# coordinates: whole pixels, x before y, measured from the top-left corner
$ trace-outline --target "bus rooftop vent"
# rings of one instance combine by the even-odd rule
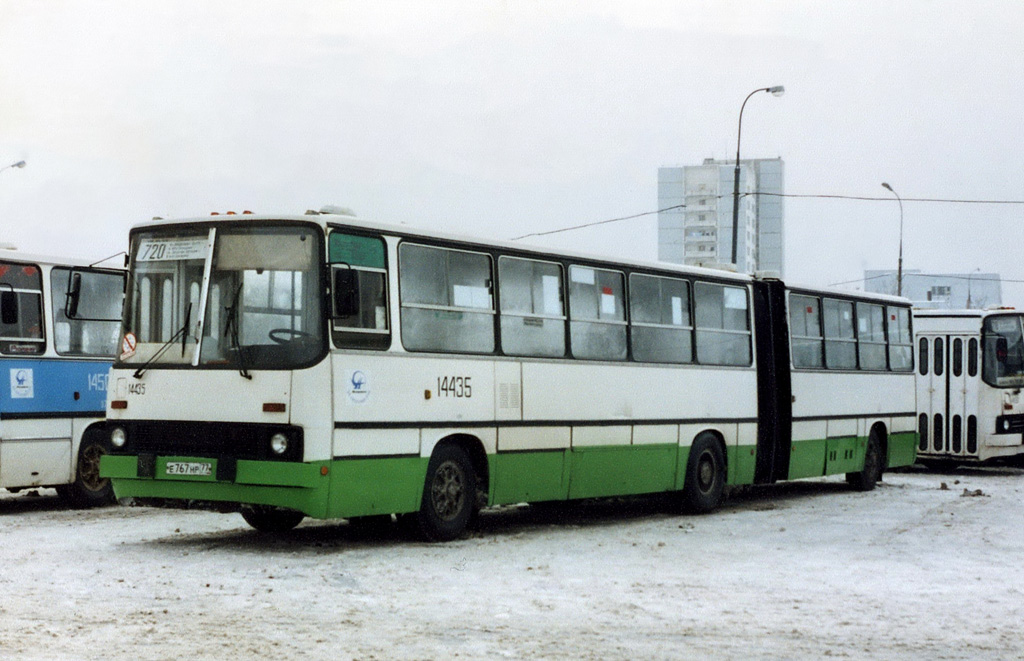
[[[351,208],[332,205],[325,205],[319,210],[319,214],[341,215],[343,216],[356,217],[356,213]]]

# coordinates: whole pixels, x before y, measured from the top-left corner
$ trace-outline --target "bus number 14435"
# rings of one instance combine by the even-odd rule
[[[437,392],[439,396],[461,398],[470,398],[472,394],[471,377],[453,376],[447,377],[438,377],[437,382]]]

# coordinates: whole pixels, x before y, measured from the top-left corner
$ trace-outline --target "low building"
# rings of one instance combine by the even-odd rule
[[[905,270],[902,275],[902,295],[912,301],[916,307],[934,309],[981,309],[1002,306],[1001,276],[997,273],[976,271],[968,273],[925,273],[919,270]],[[897,270],[864,270],[864,289],[868,292],[896,295],[898,291]]]

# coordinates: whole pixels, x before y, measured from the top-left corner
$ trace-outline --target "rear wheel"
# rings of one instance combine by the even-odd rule
[[[248,524],[258,531],[268,533],[280,533],[288,531],[296,527],[304,518],[304,514],[294,510],[263,505],[244,505],[240,511],[243,518]]]
[[[721,502],[725,484],[725,462],[723,450],[717,438],[710,434],[702,434],[695,439],[690,449],[683,492],[683,506],[689,511],[696,513],[708,512],[716,508]]]
[[[864,468],[860,471],[846,474],[846,481],[855,489],[861,491],[869,491],[875,488],[877,482],[881,480],[883,469],[883,461],[880,441],[876,432],[872,431],[869,438],[865,454]]]
[[[115,499],[110,479],[100,477],[100,460],[108,451],[108,447],[101,432],[87,431],[83,436],[79,449],[75,478],[71,484],[57,486],[58,496],[74,507],[84,508],[112,504]]]
[[[470,459],[460,447],[453,445],[445,445],[437,448],[429,461],[421,503],[421,507],[415,518],[417,530],[422,537],[429,541],[447,541],[459,537],[465,530],[473,516],[476,506],[476,475]]]

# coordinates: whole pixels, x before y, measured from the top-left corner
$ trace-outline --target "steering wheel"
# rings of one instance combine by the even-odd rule
[[[277,328],[269,331],[269,338],[273,341],[279,344],[286,344],[296,339],[316,339],[314,334],[298,330],[287,328]]]

